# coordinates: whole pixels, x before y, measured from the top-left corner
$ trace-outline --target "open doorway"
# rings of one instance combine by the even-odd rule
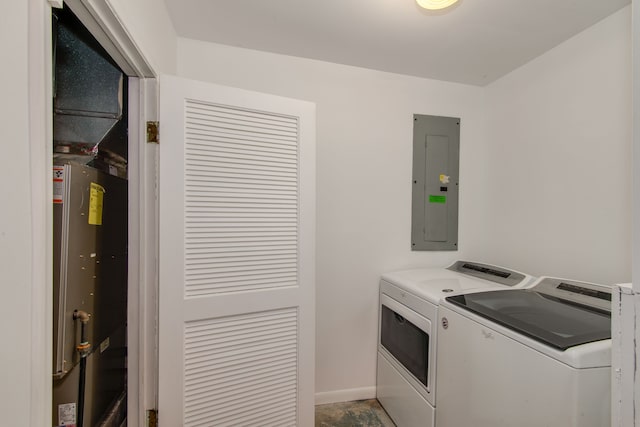
[[[52,425],[97,426],[118,426],[127,424],[127,381],[128,207],[128,122],[127,77],[74,14],[66,8],[54,11],[52,19],[54,157],[53,172],[54,187],[53,226],[53,340]]]

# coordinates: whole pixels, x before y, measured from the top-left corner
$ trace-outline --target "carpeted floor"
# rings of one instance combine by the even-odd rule
[[[395,425],[376,399],[321,405],[315,406],[315,427],[395,427]]]

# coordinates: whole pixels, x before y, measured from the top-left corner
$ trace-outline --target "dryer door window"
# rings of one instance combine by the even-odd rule
[[[386,305],[382,305],[381,320],[381,345],[418,380],[428,388],[429,334],[412,323],[400,314],[387,307]]]

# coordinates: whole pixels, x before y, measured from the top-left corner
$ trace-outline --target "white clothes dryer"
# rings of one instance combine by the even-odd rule
[[[407,270],[384,274],[380,282],[380,293],[377,380],[377,398],[398,427],[434,427],[435,417],[437,331],[438,305],[443,297],[475,289],[504,289],[529,285],[534,279],[529,275],[500,267],[468,261],[458,261],[447,268],[428,268]]]
[[[600,427],[610,425],[611,377],[611,288],[606,286],[555,278],[542,277],[529,289],[478,291],[445,298],[439,308],[437,381],[438,385],[436,427]]]

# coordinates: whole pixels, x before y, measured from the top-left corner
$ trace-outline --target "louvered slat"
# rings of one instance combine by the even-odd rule
[[[185,119],[185,297],[199,297],[223,293],[294,286],[298,279],[298,124],[295,118],[218,105],[212,105],[190,100],[186,102]]]
[[[297,418],[297,383],[298,315],[296,307],[265,312],[189,322],[185,323],[184,378],[184,418],[186,426],[295,426]]]

